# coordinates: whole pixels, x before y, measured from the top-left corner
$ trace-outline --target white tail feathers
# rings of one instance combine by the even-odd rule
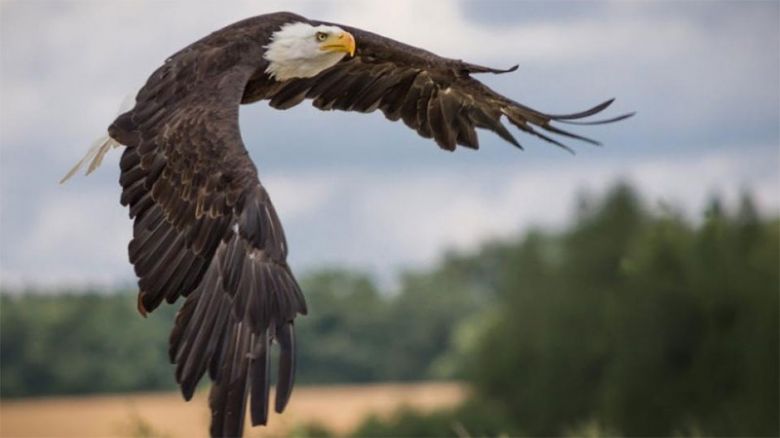
[[[59,182],[61,184],[65,182],[80,170],[79,169],[88,162],[90,162],[85,175],[88,175],[100,166],[104,157],[110,149],[120,146],[118,142],[107,135],[94,141],[92,145],[84,157],[77,163],[73,167]],[[135,104],[134,95],[130,94],[125,97],[122,102],[119,109],[119,115],[133,108]]]
[[[96,168],[100,166],[105,155],[109,149],[121,146],[118,142],[108,136],[106,136],[96,140],[90,148],[85,156],[60,180],[60,184],[62,184],[74,175],[85,163],[90,162],[86,172],[86,176],[93,172]]]

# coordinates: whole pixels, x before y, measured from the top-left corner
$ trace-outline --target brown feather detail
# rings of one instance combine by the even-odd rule
[[[476,132],[473,123],[464,116],[461,112],[457,117],[457,128],[458,126],[457,140],[458,144],[467,147],[474,149],[479,149],[479,140]]]
[[[147,317],[148,313],[146,308],[144,307],[143,302],[145,292],[141,291],[140,290],[137,299],[137,309],[140,314],[145,318]]]
[[[267,424],[269,408],[270,372],[271,366],[270,361],[271,357],[270,348],[271,347],[270,336],[264,333],[259,336],[253,344],[250,362],[251,410],[251,420],[253,425],[263,425]]]
[[[389,120],[396,121],[401,118],[401,110],[405,101],[406,96],[419,71],[412,69],[407,69],[397,73],[400,77],[398,83],[389,90],[382,96],[380,108],[385,115]]]
[[[445,111],[443,107],[443,101],[446,99],[440,91],[436,97],[430,101],[428,109],[428,119],[431,127],[431,131],[437,144],[443,149],[453,151],[456,145],[455,140],[455,135],[450,124],[450,120],[445,115]]]

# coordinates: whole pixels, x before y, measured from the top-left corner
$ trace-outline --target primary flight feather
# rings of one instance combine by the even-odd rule
[[[287,109],[309,98],[317,109],[369,112],[379,110],[390,120],[401,120],[423,137],[433,139],[442,149],[453,150],[458,145],[476,149],[479,145],[476,128],[488,129],[514,145],[521,147],[501,119],[527,133],[568,149],[554,134],[596,144],[592,139],[562,130],[551,123],[606,124],[626,118],[631,114],[593,121],[581,120],[606,109],[611,100],[579,113],[553,115],[534,110],[501,95],[471,77],[477,73],[505,73],[516,69],[498,70],[443,57],[360,29],[310,20],[296,14],[281,12],[243,20],[213,33],[174,54],[152,74],[137,95],[133,108],[117,117],[108,129],[108,137],[98,142],[62,181],[73,175],[81,165],[90,162],[88,173],[96,168],[110,147],[125,146],[120,163],[121,204],[128,206],[134,226],[128,254],[138,279],[138,310],[145,315],[165,301],[172,304],[180,296],[186,297],[170,336],[169,356],[185,399],[189,400],[204,373],[214,382],[210,391],[211,436],[239,436],[243,433],[244,413],[249,399],[252,425],[266,424],[269,412],[270,348],[273,341],[280,345],[275,411],[282,412],[291,396],[295,372],[294,317],[307,312],[305,299],[286,260],[288,249],[281,223],[241,139],[238,122],[239,104],[265,100],[276,109]]]

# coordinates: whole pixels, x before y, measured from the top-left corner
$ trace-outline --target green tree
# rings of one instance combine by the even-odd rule
[[[601,202],[581,208],[580,218],[571,230],[558,236],[529,235],[507,260],[500,288],[501,302],[493,324],[484,330],[468,366],[479,395],[500,402],[511,413],[516,425],[532,435],[560,434],[591,419],[628,435],[666,435],[690,429],[717,435],[777,435],[778,420],[778,223],[760,220],[750,199],[744,196],[739,213],[729,217],[716,201],[709,210],[705,224],[692,228],[680,215],[668,211],[656,216],[646,212],[631,189],[621,184]]]
[[[0,295],[0,395],[7,397],[67,393],[116,392],[165,388],[173,388],[172,372],[167,359],[167,334],[173,315],[173,308],[160,309],[145,320],[135,311],[135,297],[129,294],[112,294],[84,293],[57,295]]]

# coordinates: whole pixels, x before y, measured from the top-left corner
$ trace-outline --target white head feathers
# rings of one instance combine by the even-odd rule
[[[321,49],[322,38],[333,35],[339,35],[345,33],[340,27],[322,25],[316,26],[303,22],[297,22],[284,25],[281,29],[272,34],[270,43],[265,46],[266,50],[264,58],[269,61],[269,66],[264,71],[277,81],[283,81],[289,79],[311,77],[336,64],[347,54],[342,51],[330,51]]]

